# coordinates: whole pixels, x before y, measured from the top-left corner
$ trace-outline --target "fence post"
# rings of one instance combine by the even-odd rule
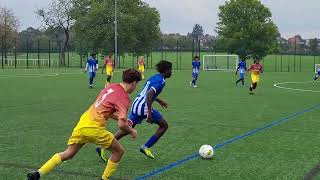
[[[2,69],[4,69],[4,40],[2,36],[1,41],[1,50],[2,48],[1,54],[1,58],[2,56],[1,61]]]
[[[297,48],[297,38],[294,38],[294,49],[293,64],[293,71],[296,72],[296,62]]]
[[[301,69],[302,61],[301,63],[302,57],[300,54],[300,60],[299,58],[300,63],[300,67],[299,68],[301,73],[302,70]]]
[[[51,65],[51,42],[49,38],[48,45],[48,53],[49,63],[48,61],[49,64],[48,65],[50,69]]]
[[[182,50],[180,47],[179,52],[179,60],[180,70],[182,70]]]
[[[58,69],[60,66],[61,64],[62,66],[61,57],[62,59],[61,54],[61,44],[59,40],[58,43],[58,48],[59,58],[57,64]]]
[[[287,66],[287,72],[290,72],[290,64],[291,56],[289,56],[289,58]]]
[[[198,55],[200,59],[201,56],[201,40],[199,38],[198,43]]]
[[[29,45],[28,41],[29,41],[27,38],[27,46],[26,44],[27,50],[27,56],[26,65],[28,70],[29,66],[28,68],[29,65],[28,63],[30,62],[28,62],[29,58]]]
[[[40,68],[40,41],[38,38],[37,43],[37,49],[38,63],[38,68]]]
[[[164,58],[164,40],[162,38],[161,44],[162,42],[161,47],[162,60],[161,58],[162,61]]]
[[[316,62],[315,64],[316,59],[316,55],[314,53],[314,61],[312,69],[313,68],[314,69]]]
[[[179,57],[178,58],[179,54],[178,55],[179,51],[179,43],[177,39],[177,41],[176,44],[177,42],[176,47],[176,67],[178,70],[179,66],[178,60],[180,59],[178,59]]]
[[[194,46],[195,40],[193,38],[192,43],[192,58],[191,59],[195,58],[194,57]]]
[[[151,60],[151,65],[150,69],[153,69],[153,49],[151,49],[151,58],[150,56]]]
[[[282,72],[283,66],[283,56],[281,52],[280,61],[281,64],[280,65],[281,71],[279,72]]]
[[[67,65],[68,63],[68,69],[70,66],[70,52],[68,50],[68,57],[67,55],[68,60],[67,58],[68,61]]]
[[[14,47],[15,45],[14,50],[14,55],[15,67],[16,70],[17,66],[17,41],[15,38],[14,43],[15,43]]]

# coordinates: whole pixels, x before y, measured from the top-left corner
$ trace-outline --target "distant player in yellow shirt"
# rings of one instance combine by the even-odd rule
[[[138,63],[138,69],[140,72],[142,76],[142,79],[145,79],[144,73],[145,69],[145,61],[143,56],[141,56],[140,58],[139,56]]]
[[[112,58],[112,54],[111,53],[107,56],[106,56],[103,68],[102,69],[102,73],[103,75],[104,70],[107,76],[106,86],[108,86],[110,83],[111,79],[113,75],[114,67],[114,62]]]
[[[140,72],[134,69],[129,69],[123,72],[123,82],[118,84],[113,84],[108,86],[102,90],[96,100],[86,112],[81,116],[80,120],[74,129],[68,141],[68,145],[65,151],[56,154],[42,166],[39,170],[28,173],[27,176],[28,180],[39,180],[41,176],[45,175],[52,171],[53,169],[64,161],[71,159],[86,143],[93,143],[103,148],[112,152],[111,156],[108,161],[107,166],[102,176],[101,180],[108,180],[116,169],[124,153],[124,149],[120,143],[115,139],[113,134],[106,129],[106,124],[109,118],[117,120],[119,129],[131,135],[134,140],[137,136],[137,131],[132,128],[132,122],[127,120],[127,114],[130,103],[129,94],[135,90],[139,81],[141,81],[141,76]]]
[[[249,94],[253,94],[254,91],[257,87],[257,85],[260,81],[260,74],[263,73],[263,66],[259,63],[260,61],[261,60],[257,59],[254,61],[254,65],[253,63],[248,71],[252,71],[251,72],[252,85],[251,83]]]

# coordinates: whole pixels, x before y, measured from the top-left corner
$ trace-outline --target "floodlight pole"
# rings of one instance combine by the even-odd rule
[[[115,43],[114,41],[115,45],[115,61],[118,65],[119,68],[118,55],[118,49],[117,34],[117,0],[113,1],[115,2],[115,23],[114,21],[115,25]]]

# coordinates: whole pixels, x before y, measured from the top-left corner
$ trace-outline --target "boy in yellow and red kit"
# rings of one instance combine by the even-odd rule
[[[141,56],[140,58],[139,56],[138,63],[138,69],[140,72],[142,76],[142,79],[145,79],[144,75],[145,67],[145,61],[143,56]]]
[[[260,82],[260,74],[263,73],[263,66],[258,62],[261,60],[257,59],[254,61],[254,65],[253,63],[248,71],[252,71],[251,72],[252,85],[251,83],[249,94],[253,94],[253,92],[257,87],[258,82]]]
[[[120,143],[115,139],[113,134],[106,129],[106,124],[109,118],[117,120],[119,129],[131,135],[134,140],[137,136],[137,131],[131,127],[132,123],[127,120],[127,114],[130,104],[130,100],[128,94],[132,93],[136,88],[139,81],[141,81],[141,76],[140,72],[134,69],[129,69],[123,72],[123,83],[111,84],[101,91],[96,100],[85,113],[81,116],[80,120],[74,129],[68,141],[68,145],[64,152],[57,153],[40,168],[36,171],[31,172],[27,174],[27,180],[39,180],[41,176],[45,175],[52,171],[53,169],[64,161],[71,159],[86,143],[93,143],[103,148],[112,152],[111,156],[107,162],[107,166],[102,176],[101,180],[108,180],[117,168],[120,161],[124,153],[124,149]]]
[[[113,75],[114,67],[114,62],[112,58],[112,54],[111,53],[107,56],[106,56],[103,68],[102,69],[102,73],[103,75],[104,70],[107,76],[106,86],[108,86],[110,83],[111,79]]]

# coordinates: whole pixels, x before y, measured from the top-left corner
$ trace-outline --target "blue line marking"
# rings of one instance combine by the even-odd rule
[[[218,144],[213,147],[216,150],[222,148],[227,145],[232,143],[243,139],[247,137],[255,134],[261,131],[263,131],[272,127],[288,121],[298,116],[315,110],[320,108],[320,103],[316,105],[298,112],[292,114],[288,116],[272,122],[262,127],[254,129],[246,133],[239,136],[234,137],[222,143]],[[136,178],[134,179],[137,180],[143,180],[160,174],[185,163],[198,157],[199,157],[198,152],[196,152],[192,154],[174,162],[168,165],[162,167],[158,169],[153,170],[150,172]]]

